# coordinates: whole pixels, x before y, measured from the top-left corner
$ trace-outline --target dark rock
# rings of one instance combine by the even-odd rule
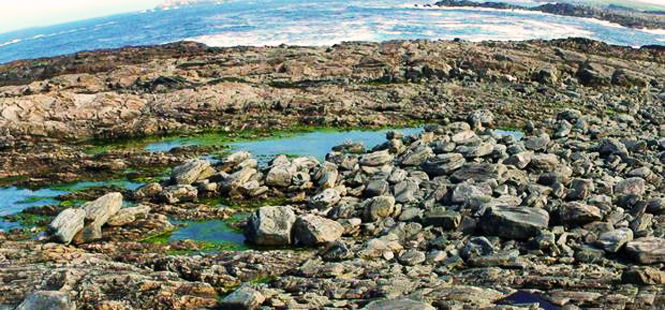
[[[535,236],[543,229],[548,227],[549,219],[549,215],[545,210],[536,208],[512,207],[496,206],[488,209],[482,218],[479,224],[482,230],[486,233],[493,236],[497,236],[509,239],[523,240]]]

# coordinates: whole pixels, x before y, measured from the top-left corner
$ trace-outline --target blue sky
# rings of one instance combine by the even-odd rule
[[[44,26],[97,17],[141,10],[152,8],[161,3],[161,0],[0,0],[0,33],[26,28],[40,26]]]

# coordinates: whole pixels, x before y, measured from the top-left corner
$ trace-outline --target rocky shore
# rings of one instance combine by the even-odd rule
[[[43,184],[80,176],[107,178],[132,168],[139,176],[155,170],[168,171],[168,178],[152,180],[134,191],[109,188],[70,194],[87,201],[79,206],[63,205],[32,208],[26,212],[44,217],[45,233],[29,239],[23,229],[0,233],[0,306],[21,309],[538,309],[662,309],[665,304],[665,227],[664,162],[665,51],[654,47],[632,49],[581,39],[548,41],[506,42],[455,42],[405,41],[380,43],[348,43],[322,48],[291,47],[210,49],[190,43],[85,53],[94,63],[77,56],[13,63],[0,67],[6,86],[0,87],[0,127],[3,131],[2,172],[8,184]],[[287,129],[297,125],[378,126],[428,122],[422,133],[411,137],[390,131],[383,143],[373,148],[352,141],[333,147],[323,161],[309,156],[277,156],[264,166],[250,152],[224,152],[220,162],[203,159],[198,155],[220,151],[203,147],[181,148],[164,154],[129,147],[85,154],[92,139],[220,130],[231,132],[262,128]],[[198,240],[153,242],[178,228],[177,220],[226,220],[245,235],[248,249],[211,248]],[[499,128],[522,132],[524,139],[500,132]],[[251,216],[238,220],[233,216],[250,212]]]
[[[548,3],[533,7],[529,7],[499,2],[480,2],[465,0],[444,0],[435,3],[434,6],[459,7],[488,8],[506,10],[523,10],[541,12],[565,16],[588,18],[593,18],[618,24],[625,27],[640,29],[665,29],[665,17],[658,12],[643,12],[615,5],[604,8],[575,4],[565,3]]]

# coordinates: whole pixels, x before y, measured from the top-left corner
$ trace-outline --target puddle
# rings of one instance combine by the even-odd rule
[[[204,252],[207,247],[211,251],[230,249],[238,251],[250,249],[245,243],[245,238],[242,232],[228,224],[229,221],[239,220],[248,215],[238,215],[229,220],[221,220],[217,219],[204,221],[172,221],[173,225],[181,226],[172,232],[167,242],[189,240],[204,243]]]
[[[63,203],[55,199],[58,196],[68,194],[72,192],[94,187],[111,186],[116,186],[127,189],[134,190],[145,184],[143,183],[123,180],[111,180],[109,181],[85,181],[70,183],[55,184],[47,188],[38,189],[34,190],[25,188],[9,187],[0,187],[0,229],[6,231],[15,228],[20,228],[24,227],[20,223],[4,220],[1,217],[16,214],[28,208],[52,205],[59,205]],[[84,203],[84,201],[75,201],[69,206],[78,206]],[[133,203],[126,201],[122,204],[127,207],[136,206]]]
[[[539,309],[550,310],[560,310],[561,308],[552,304],[544,299],[534,294],[527,292],[519,291],[498,301],[497,304],[502,305],[514,305],[512,306],[531,304],[538,304]]]
[[[510,135],[514,137],[515,137],[516,140],[521,140],[525,135],[523,132],[519,131],[505,130],[495,129],[494,132],[497,135],[503,136]]]
[[[305,133],[299,133],[281,138],[272,137],[249,141],[229,142],[219,139],[215,140],[209,136],[199,137],[166,138],[159,142],[148,144],[145,149],[152,152],[166,152],[176,147],[190,146],[227,145],[234,151],[248,151],[258,158],[272,158],[276,155],[282,154],[304,156],[313,156],[322,161],[332,147],[348,141],[364,143],[367,150],[386,141],[386,132],[395,131],[407,135],[412,135],[422,133],[424,127],[415,127],[417,128],[387,129],[370,131],[364,130],[338,131],[316,131]]]

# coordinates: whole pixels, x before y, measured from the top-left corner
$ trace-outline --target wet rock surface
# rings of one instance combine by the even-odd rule
[[[46,217],[47,234],[27,239],[12,231],[0,233],[0,305],[32,307],[37,297],[60,299],[63,306],[92,309],[502,309],[510,305],[520,310],[519,297],[539,303],[541,308],[660,309],[665,302],[664,279],[665,266],[665,199],[663,195],[663,68],[662,51],[610,47],[587,39],[501,43],[431,42],[347,43],[328,48],[215,49],[190,53],[186,62],[172,54],[131,64],[146,70],[139,74],[122,64],[114,71],[87,72],[110,85],[83,78],[98,88],[61,87],[56,99],[52,89],[36,87],[55,82],[28,76],[33,93],[18,92],[11,85],[0,89],[5,146],[0,166],[5,174],[29,174],[26,184],[42,184],[93,172],[101,178],[116,173],[144,175],[148,167],[172,168],[135,189],[104,188],[68,193],[62,197],[88,201],[74,206],[49,206],[28,210]],[[385,143],[370,147],[352,141],[332,148],[323,161],[308,157],[278,156],[266,163],[246,152],[222,152],[214,148],[180,148],[162,154],[122,148],[91,155],[69,142],[73,135],[93,137],[95,133],[133,136],[151,131],[147,124],[157,119],[164,132],[176,129],[189,132],[224,125],[234,129],[262,124],[284,126],[317,120],[327,125],[380,125],[393,121],[429,120],[422,133],[411,137],[388,132]],[[169,237],[183,227],[180,220],[222,220],[247,241],[243,250],[194,240],[174,240]],[[60,100],[73,97],[71,105],[55,105],[49,117],[34,119],[18,112],[19,101]],[[94,94],[118,103],[102,113],[81,101]],[[192,106],[199,96],[214,95],[223,101],[218,107]],[[497,127],[506,123],[523,129],[524,139],[498,133]],[[626,70],[649,76],[649,84],[627,84]],[[71,108],[76,113],[66,120],[53,116]],[[110,126],[116,116],[138,120]],[[36,134],[37,123],[58,129]],[[623,70],[613,82],[610,67]],[[192,105],[183,105],[178,94],[191,98]],[[399,71],[410,67],[409,84]],[[200,159],[201,154],[217,154],[216,160]],[[60,172],[49,182],[43,173]],[[30,63],[1,67],[7,71]],[[603,66],[583,64],[588,59]],[[138,112],[121,110],[133,105]],[[461,60],[450,64],[441,59]]]

